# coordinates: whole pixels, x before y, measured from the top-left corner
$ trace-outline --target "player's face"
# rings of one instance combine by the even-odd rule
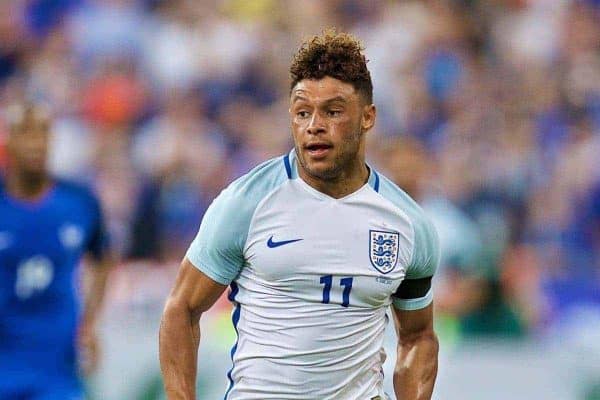
[[[374,105],[367,105],[351,84],[329,77],[318,80],[312,80],[306,79],[298,82],[292,91],[290,108],[292,131],[296,150],[299,162],[304,171],[313,177],[322,180],[334,180],[342,176],[343,172],[352,168],[358,163],[364,162],[364,147],[365,143],[364,134],[374,125],[375,113]]]
[[[49,136],[49,130],[47,124],[41,123],[34,123],[23,126],[16,129],[10,133],[7,145],[8,154],[12,166],[16,169],[27,174],[44,174],[46,170],[46,165],[48,152]]]

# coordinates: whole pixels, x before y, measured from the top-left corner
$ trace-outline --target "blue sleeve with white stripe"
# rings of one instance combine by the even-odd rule
[[[198,234],[187,251],[186,257],[194,266],[218,283],[228,285],[235,279],[244,265],[245,261],[243,252],[251,220],[257,205],[266,195],[288,179],[286,168],[283,158],[279,157],[265,162],[231,184],[213,201],[204,216]]]

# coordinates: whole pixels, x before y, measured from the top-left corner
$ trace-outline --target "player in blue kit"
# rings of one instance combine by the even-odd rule
[[[49,116],[41,107],[30,104],[12,106],[6,112],[8,127],[7,147],[8,165],[5,176],[0,180],[0,400],[71,400],[84,398],[80,380],[80,367],[90,373],[95,368],[98,352],[95,323],[103,295],[110,263],[107,250],[107,242],[99,205],[95,197],[87,190],[52,178],[46,169],[50,124]],[[80,307],[76,276],[83,255],[89,255],[94,265],[90,270],[89,288],[86,292],[83,307]]]

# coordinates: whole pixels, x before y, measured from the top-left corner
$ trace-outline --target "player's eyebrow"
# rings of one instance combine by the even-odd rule
[[[297,101],[308,101],[308,99],[300,95],[296,94],[292,99],[292,103],[295,103]]]
[[[338,102],[346,103],[347,101],[346,97],[340,96],[339,95],[332,98],[323,101],[323,104],[327,104],[331,103]]]
[[[344,97],[339,95],[325,100],[321,103],[327,105],[328,104],[332,103],[337,102],[347,103],[347,99]],[[306,98],[300,95],[296,94],[292,99],[292,103],[296,102],[297,101],[305,101],[307,102],[310,101]]]

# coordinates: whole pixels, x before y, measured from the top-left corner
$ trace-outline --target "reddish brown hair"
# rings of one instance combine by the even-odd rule
[[[367,60],[362,52],[364,48],[356,38],[346,33],[339,33],[334,29],[325,30],[320,36],[314,36],[305,41],[294,56],[290,69],[291,81],[290,91],[300,81],[306,79],[313,79],[317,80],[329,76],[352,85],[368,104],[372,104],[373,94],[373,88],[370,73],[367,67]]]

